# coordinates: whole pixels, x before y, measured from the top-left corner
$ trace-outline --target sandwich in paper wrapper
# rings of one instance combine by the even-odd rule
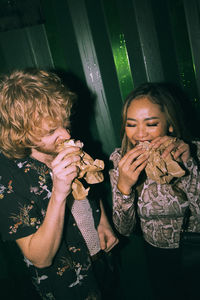
[[[163,184],[168,183],[175,177],[181,177],[186,174],[185,173],[185,172],[181,167],[178,162],[173,159],[173,154],[176,153],[172,151],[166,158],[162,158],[162,154],[168,145],[175,141],[175,138],[172,138],[161,145],[157,149],[153,149],[149,148],[149,142],[147,141],[139,143],[139,145],[140,145],[149,152],[149,156],[147,164],[145,168],[145,170],[147,177],[155,181],[160,184]]]
[[[83,185],[79,179],[83,178],[88,184],[94,184],[102,182],[104,178],[102,171],[104,168],[104,163],[102,160],[96,159],[95,160],[88,154],[82,150],[83,146],[83,143],[79,141],[76,141],[72,139],[68,140],[63,140],[59,141],[59,143],[56,148],[58,153],[67,147],[72,146],[76,146],[80,148],[81,148],[80,151],[69,154],[69,156],[71,155],[78,154],[81,156],[81,160],[82,161],[73,163],[78,166],[80,170],[78,177],[73,181],[72,186],[72,194],[74,198],[74,199],[79,200],[85,199],[85,198],[88,194],[90,188],[85,189]]]

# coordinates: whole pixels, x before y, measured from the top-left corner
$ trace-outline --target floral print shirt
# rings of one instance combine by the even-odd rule
[[[123,235],[130,235],[136,225],[137,213],[139,218],[142,231],[145,240],[150,244],[156,247],[163,248],[179,248],[180,234],[184,213],[187,207],[189,206],[192,214],[191,215],[188,230],[196,232],[200,232],[200,172],[195,159],[191,158],[185,165],[187,171],[185,176],[175,180],[174,184],[159,184],[148,178],[145,179],[141,192],[138,194],[136,189],[133,187],[132,192],[130,196],[125,196],[118,190],[117,185],[119,173],[118,164],[121,159],[121,150],[118,148],[111,154],[110,159],[113,163],[113,167],[110,171],[110,179],[112,187],[113,197],[113,219],[116,229]],[[196,157],[200,158],[200,142],[194,142],[193,145],[197,147]]]
[[[36,232],[44,220],[49,200],[51,196],[52,182],[50,171],[46,165],[29,157],[24,159],[10,160],[0,153],[0,232],[3,240],[15,240],[27,236]],[[43,299],[60,300],[73,299],[80,300],[99,299],[99,293],[95,279],[91,270],[91,260],[87,246],[68,207],[66,207],[65,220],[65,224],[62,241],[55,257],[52,266],[45,268],[36,268],[30,261],[24,257],[25,262],[30,271],[33,282]],[[96,200],[89,200],[92,208],[95,225],[96,228],[100,219],[100,208]]]

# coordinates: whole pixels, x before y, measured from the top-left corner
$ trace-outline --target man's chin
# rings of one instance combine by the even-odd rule
[[[41,153],[48,155],[55,156],[57,155],[57,152],[55,150],[51,149],[46,149],[41,147],[37,147],[36,150]]]

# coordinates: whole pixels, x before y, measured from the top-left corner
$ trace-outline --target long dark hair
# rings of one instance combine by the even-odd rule
[[[127,111],[132,101],[136,99],[142,98],[144,97],[148,98],[151,102],[159,105],[162,112],[164,112],[166,117],[167,123],[169,128],[170,124],[173,128],[173,132],[169,135],[176,137],[186,140],[188,139],[188,135],[185,128],[184,124],[183,115],[183,111],[178,98],[174,95],[172,93],[167,85],[163,83],[144,83],[132,91],[127,97],[124,104],[122,111],[122,125],[121,129],[122,145],[121,143],[122,156],[132,148],[134,147],[129,141],[126,134],[125,130],[127,115]]]

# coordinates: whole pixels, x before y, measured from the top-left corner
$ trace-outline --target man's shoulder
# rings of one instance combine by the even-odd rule
[[[14,166],[15,164],[13,159],[11,159],[7,158],[0,150],[0,171],[3,167],[4,170],[4,168],[8,168]]]
[[[25,169],[28,162],[28,159],[11,159],[7,157],[1,152],[0,153],[0,177],[2,181],[3,177],[6,181],[8,177],[9,178],[15,178],[15,180],[20,181],[24,175],[27,173],[24,171],[24,167]]]

